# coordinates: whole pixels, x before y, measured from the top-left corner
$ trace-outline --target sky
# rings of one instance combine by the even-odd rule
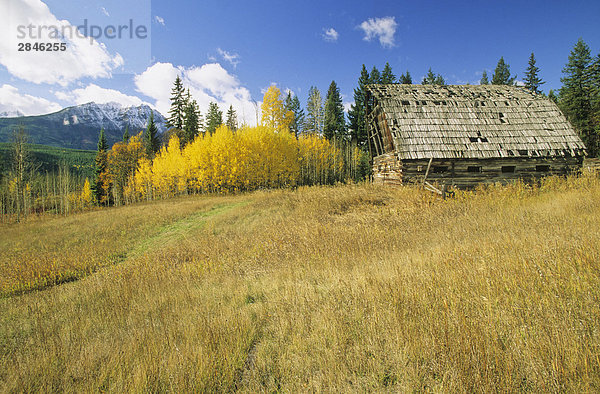
[[[570,1],[489,1],[347,1],[182,0],[0,0],[0,113],[16,111],[31,115],[53,112],[65,107],[93,101],[101,103],[114,101],[126,106],[146,104],[167,115],[173,81],[179,74],[204,114],[211,101],[216,102],[225,113],[232,104],[240,120],[254,125],[264,92],[273,83],[284,93],[291,91],[305,105],[309,88],[314,85],[325,95],[332,80],[336,81],[347,109],[353,101],[353,93],[363,64],[370,70],[375,66],[381,71],[387,61],[397,76],[409,70],[414,83],[419,83],[430,68],[443,76],[447,84],[478,84],[484,69],[490,77],[501,55],[519,81],[523,79],[530,54],[534,51],[545,91],[561,88],[561,72],[575,43],[582,37],[596,57],[600,52],[600,0]],[[26,50],[25,44],[64,44],[64,51]]]

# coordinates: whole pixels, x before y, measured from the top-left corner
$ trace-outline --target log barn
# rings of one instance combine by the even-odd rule
[[[564,175],[580,168],[586,152],[584,144],[555,103],[543,96],[518,87],[493,85],[452,85],[444,86],[422,85],[381,84],[366,86],[366,118],[369,148],[373,159],[374,182],[394,184],[420,182],[467,188],[480,184],[521,179],[528,181],[547,175]]]

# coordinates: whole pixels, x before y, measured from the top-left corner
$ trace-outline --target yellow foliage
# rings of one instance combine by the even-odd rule
[[[281,92],[275,85],[271,85],[264,95],[261,107],[262,112],[261,123],[264,126],[269,127],[281,132],[289,131],[289,127],[293,121],[294,115],[292,111],[286,111],[284,107],[283,101],[281,98]]]
[[[125,188],[125,195],[128,200],[142,199],[165,198],[190,192],[232,192],[270,188],[288,187],[303,183],[304,173],[312,171],[319,176],[310,177],[310,183],[331,182],[334,176],[341,173],[343,162],[340,151],[327,141],[315,136],[298,141],[290,132],[282,133],[271,127],[263,126],[242,128],[235,133],[222,124],[214,133],[199,136],[181,150],[177,136],[172,136],[168,146],[159,152],[153,162],[143,159],[139,161],[138,169]]]
[[[84,207],[88,207],[92,205],[93,200],[92,195],[92,193],[89,180],[86,177],[84,184],[84,185],[80,194],[80,200]]]

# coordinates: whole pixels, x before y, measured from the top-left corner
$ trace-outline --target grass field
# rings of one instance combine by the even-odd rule
[[[33,219],[26,223],[0,226],[0,292],[0,391],[286,391],[321,391],[596,392],[600,390],[600,179],[590,176],[565,180],[550,179],[535,189],[521,184],[463,193],[446,202],[413,187],[388,188],[371,185],[302,188],[294,191],[267,191],[235,196],[191,197],[95,211],[59,218]]]

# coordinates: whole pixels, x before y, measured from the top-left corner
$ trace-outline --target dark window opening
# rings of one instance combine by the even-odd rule
[[[405,100],[403,100],[402,103],[402,105],[410,105],[410,102]]]
[[[488,139],[485,137],[481,137],[482,136],[478,137],[469,137],[471,143],[472,142],[488,142]]]
[[[486,103],[482,101],[481,104],[481,106],[485,107],[486,105]]]
[[[501,172],[504,173],[514,173],[516,169],[516,166],[502,166],[501,168]]]
[[[433,169],[433,173],[444,173],[448,171],[448,167],[446,166],[434,166]]]
[[[510,106],[510,103],[507,101],[505,101],[505,105],[508,106]]]
[[[427,105],[427,101],[423,100],[422,103],[422,105]]]
[[[434,101],[432,102],[436,105],[440,105],[442,103],[439,101]]]
[[[468,166],[467,168],[467,172],[472,173],[481,173],[482,171],[482,167],[480,166]]]
[[[526,150],[518,150],[519,155],[523,156],[527,156],[528,155],[528,151]]]
[[[508,156],[514,156],[514,152],[511,150],[507,150]]]
[[[536,172],[546,172],[550,171],[550,166],[548,165],[536,165]]]
[[[442,101],[442,105],[447,105],[447,102],[446,101]]]
[[[506,123],[508,122],[504,119],[504,115],[503,113],[499,113],[499,119],[501,123]]]

